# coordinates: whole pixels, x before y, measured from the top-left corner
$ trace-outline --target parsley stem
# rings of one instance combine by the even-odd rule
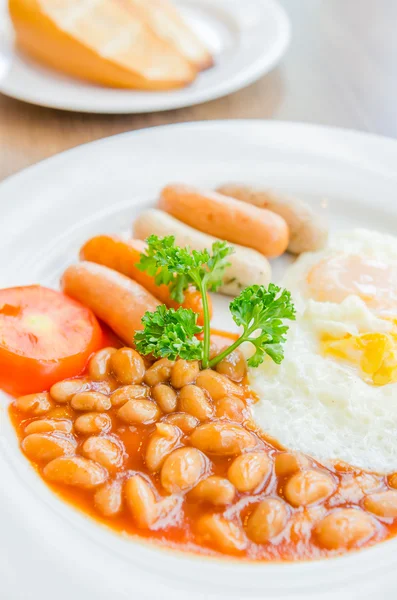
[[[198,285],[202,298],[204,329],[203,352],[202,364],[203,368],[208,368],[209,363],[210,349],[210,317],[209,310],[207,293],[205,284],[200,281]]]
[[[233,351],[245,341],[247,341],[246,332],[244,332],[235,342],[226,348],[219,354],[212,359],[209,363],[208,365],[211,369],[212,368],[216,365]]]

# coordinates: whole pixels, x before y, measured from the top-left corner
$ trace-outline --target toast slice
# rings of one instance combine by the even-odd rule
[[[142,18],[140,11],[132,6],[126,8],[124,0],[9,0],[9,9],[16,33],[17,45],[30,56],[49,66],[73,76],[111,87],[157,90],[176,88],[191,83],[197,75],[197,69],[169,43],[155,35]]]
[[[138,9],[141,13],[143,18],[147,24],[158,37],[173,45],[179,53],[183,55],[194,67],[200,71],[210,67],[214,64],[213,58],[206,47],[183,19],[173,4],[168,0],[123,0],[124,4],[132,9]]]

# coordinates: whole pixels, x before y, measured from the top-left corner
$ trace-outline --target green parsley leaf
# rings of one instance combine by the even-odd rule
[[[290,293],[286,290],[282,290],[276,285],[271,283],[268,287],[256,285],[245,288],[230,304],[230,311],[236,324],[243,327],[243,334],[234,344],[210,361],[210,367],[214,366],[228,354],[242,343],[247,341],[255,345],[255,353],[247,361],[249,366],[256,367],[262,363],[267,355],[276,363],[280,364],[284,357],[283,345],[286,340],[286,334],[289,327],[284,323],[284,319],[295,320],[295,310]]]
[[[203,351],[203,342],[197,339],[196,335],[202,332],[202,327],[197,326],[197,317],[199,316],[190,309],[178,308],[177,310],[173,309],[167,309],[165,305],[161,305],[153,312],[146,312],[142,319],[143,329],[136,332],[134,340],[138,352],[144,355],[151,354],[157,358],[167,358],[174,360],[178,357],[188,360],[201,360]]]
[[[207,279],[207,284],[209,291],[216,292],[222,284],[225,270],[230,264],[228,258],[235,250],[227,242],[219,241],[212,244],[212,253],[207,263],[208,270]]]
[[[227,242],[215,242],[212,247],[212,254],[206,249],[202,251],[192,250],[188,247],[182,248],[175,245],[175,236],[169,236],[162,238],[152,235],[147,240],[148,247],[146,254],[142,254],[138,268],[155,277],[157,285],[163,284],[170,285],[171,298],[179,302],[183,302],[183,293],[191,283],[199,290],[203,282],[209,291],[216,291],[221,285],[225,269],[231,264],[226,259],[234,250]]]
[[[168,236],[163,238],[159,238],[152,234],[147,240],[148,246],[145,253],[141,253],[140,261],[137,265],[138,269],[154,277],[156,285],[166,285],[171,287],[171,297],[178,302],[182,302],[184,297],[184,292],[187,288],[189,284],[189,280],[182,275],[177,276],[174,270],[168,268],[167,263],[167,255],[174,246],[174,236]]]
[[[230,304],[230,309],[235,322],[244,328],[243,337],[255,346],[257,352],[247,361],[249,366],[256,367],[262,363],[266,354],[270,356],[279,365],[284,357],[283,345],[286,340],[285,334],[288,330],[288,326],[284,324],[283,319],[295,320],[295,309],[291,299],[290,291],[280,289],[277,285],[270,283],[268,287],[256,285],[245,288]]]

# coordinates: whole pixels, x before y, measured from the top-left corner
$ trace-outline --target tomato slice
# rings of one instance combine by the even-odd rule
[[[36,285],[0,290],[0,388],[14,395],[19,395],[44,391],[57,381],[80,374],[84,369],[91,354],[101,346],[102,334],[98,321],[90,310],[59,292]]]

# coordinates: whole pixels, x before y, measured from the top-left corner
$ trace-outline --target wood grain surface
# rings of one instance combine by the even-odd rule
[[[292,26],[292,43],[287,53],[277,68],[254,84],[228,97],[189,108],[148,115],[91,115],[65,112],[32,106],[0,95],[0,180],[51,155],[80,144],[121,132],[164,124],[201,120],[242,118],[291,120],[317,123],[362,130],[397,138],[397,0],[279,0],[288,12]]]

